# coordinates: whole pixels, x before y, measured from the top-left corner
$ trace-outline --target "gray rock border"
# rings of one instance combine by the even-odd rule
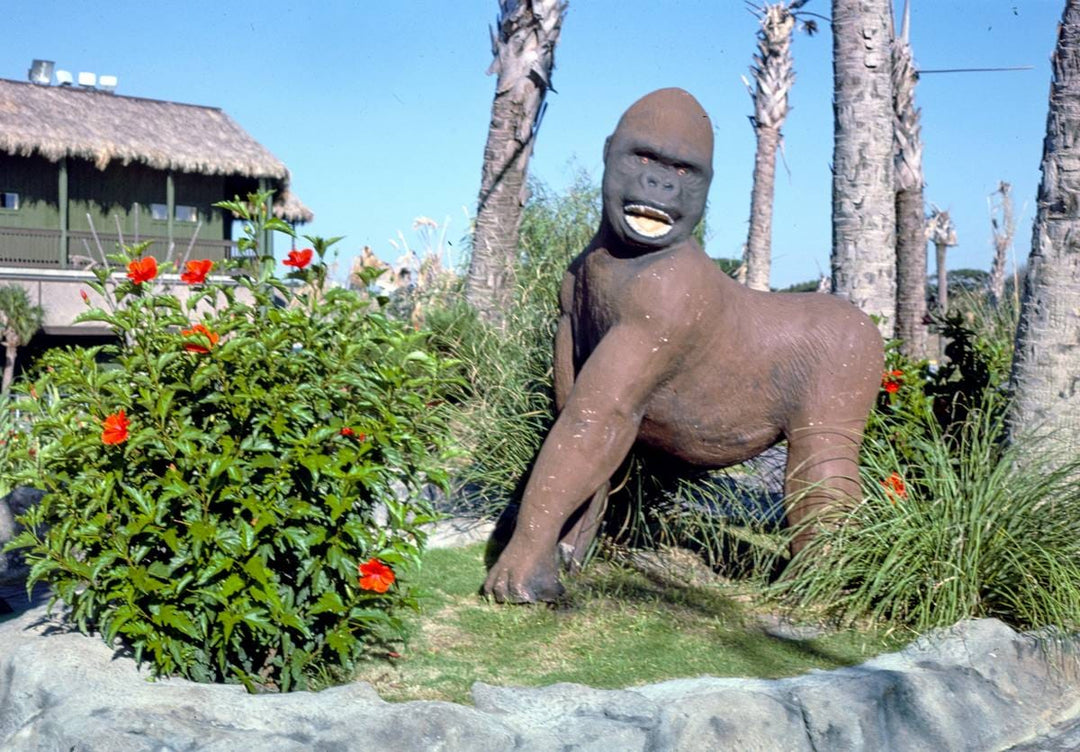
[[[269,750],[276,752],[350,750],[400,752],[597,750],[603,752],[681,750],[1000,750],[1029,740],[1080,714],[1076,654],[990,619],[965,622],[929,635],[901,652],[876,657],[859,666],[777,680],[710,678],[682,679],[623,690],[600,690],[564,683],[537,689],[473,685],[474,707],[444,702],[387,703],[365,682],[312,693],[249,695],[239,686],[199,684],[179,679],[150,681],[147,673],[97,639],[72,632],[36,608],[0,625],[0,749],[18,752],[67,749],[76,752],[131,752]]]
[[[858,666],[776,680],[699,677],[619,690],[599,690],[571,683],[524,689],[475,683],[472,707],[445,702],[385,703],[368,683],[357,683],[312,693],[249,695],[240,686],[199,684],[180,679],[151,680],[129,657],[115,652],[98,639],[73,632],[37,606],[0,625],[0,749],[12,752],[67,750],[74,752],[231,752],[235,750],[409,752],[595,750],[599,752],[729,750],[966,750],[1043,749],[1040,737],[1058,726],[1080,732],[1080,662],[1072,642],[1055,642],[1016,632],[995,619],[969,621],[929,634],[900,652],[876,657]],[[445,528],[437,544],[452,545],[484,538],[487,529],[463,522]]]

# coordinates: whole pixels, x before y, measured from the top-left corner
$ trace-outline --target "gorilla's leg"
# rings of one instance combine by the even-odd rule
[[[861,492],[858,470],[858,457],[863,425],[863,420],[852,420],[832,424],[827,427],[810,422],[792,431],[788,437],[789,448],[785,482],[785,503],[787,507],[787,525],[796,531],[790,545],[791,556],[795,555],[810,542],[821,526],[858,502]]]

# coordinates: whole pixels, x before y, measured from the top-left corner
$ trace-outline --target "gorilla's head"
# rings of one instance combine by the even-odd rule
[[[712,173],[713,134],[710,119],[695,98],[683,89],[667,88],[650,93],[633,104],[624,114],[605,145],[605,167],[602,187],[604,220],[610,230],[624,246],[647,252],[680,243],[689,237],[703,214]]]

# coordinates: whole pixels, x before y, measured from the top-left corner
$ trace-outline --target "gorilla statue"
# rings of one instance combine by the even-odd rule
[[[785,488],[786,524],[798,527],[790,548],[796,554],[815,533],[815,516],[859,499],[858,454],[865,422],[879,390],[883,364],[883,342],[873,321],[842,298],[817,293],[795,294],[752,291],[723,274],[691,235],[702,216],[712,175],[713,134],[710,120],[697,100],[683,89],[669,88],[647,94],[627,110],[605,145],[601,225],[587,248],[572,262],[562,282],[553,374],[558,416],[537,457],[525,487],[512,536],[490,570],[482,591],[499,602],[553,601],[564,592],[558,580],[559,549],[578,565],[595,535],[613,475],[635,443],[699,468],[718,468],[745,461],[784,439],[788,446]]]

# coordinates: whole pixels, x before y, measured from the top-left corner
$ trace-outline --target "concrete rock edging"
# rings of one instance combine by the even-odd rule
[[[678,750],[1000,750],[1031,738],[1080,713],[1080,695],[1074,654],[1055,653],[1031,635],[1019,634],[994,619],[971,621],[931,634],[899,653],[880,656],[859,666],[777,680],[704,678],[674,680],[625,690],[599,690],[567,683],[541,688],[505,688],[476,683],[473,707],[444,702],[387,703],[365,682],[312,693],[249,695],[239,686],[203,685],[175,678],[151,682],[129,657],[116,654],[98,638],[80,635],[51,620],[39,606],[0,625],[0,749],[16,752],[63,749],[81,752],[274,750],[280,752],[319,750],[411,751],[600,750],[604,752]]]
[[[66,750],[73,752],[231,752],[235,750],[409,752],[595,750],[600,752],[729,750],[1003,750],[1022,743],[1025,750],[1044,749],[1035,737],[1055,728],[1071,727],[1080,714],[1080,662],[1070,643],[1067,651],[990,619],[965,622],[927,636],[902,651],[878,657],[853,667],[777,680],[710,678],[681,679],[622,690],[599,690],[574,684],[519,688],[474,684],[472,707],[445,702],[385,703],[368,683],[357,683],[312,693],[250,695],[237,685],[206,685],[175,678],[155,681],[128,656],[113,651],[98,637],[79,634],[23,600],[24,613],[0,624],[0,750],[15,752]],[[464,545],[490,536],[491,524],[454,518],[435,525],[428,544],[434,547]]]

